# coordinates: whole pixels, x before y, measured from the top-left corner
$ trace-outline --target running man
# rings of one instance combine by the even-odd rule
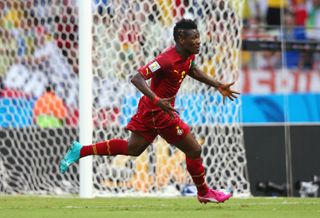
[[[139,156],[154,140],[159,135],[164,138],[167,142],[175,146],[185,153],[187,169],[191,176],[194,183],[197,188],[197,195],[200,203],[214,202],[218,203],[226,201],[231,197],[231,193],[224,193],[220,191],[209,188],[205,180],[205,170],[202,164],[201,155],[201,146],[190,132],[189,126],[181,120],[178,113],[174,107],[175,99],[177,93],[184,79],[187,75],[218,90],[222,94],[224,102],[226,97],[233,100],[237,97],[238,92],[234,91],[230,88],[234,83],[223,84],[210,77],[196,66],[194,62],[195,56],[200,50],[200,37],[197,25],[194,21],[187,19],[183,19],[175,24],[173,34],[176,45],[170,47],[146,65],[138,69],[138,72],[132,77],[131,81],[144,95],[139,102],[137,113],[131,119],[126,128],[132,132],[129,140],[117,139],[112,139],[94,144],[90,145],[83,145],[78,142],[73,142],[60,164],[60,170],[62,173],[66,172],[69,166],[83,157],[90,155],[122,155]],[[146,81],[151,78],[151,84],[149,87]]]

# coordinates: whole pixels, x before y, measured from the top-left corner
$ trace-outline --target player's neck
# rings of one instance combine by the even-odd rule
[[[184,59],[186,59],[190,56],[189,52],[188,52],[181,47],[180,45],[176,44],[175,48],[177,53]]]

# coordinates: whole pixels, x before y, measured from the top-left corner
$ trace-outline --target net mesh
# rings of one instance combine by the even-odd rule
[[[12,1],[0,2],[1,11],[0,42],[0,74],[3,79],[0,104],[0,133],[1,137],[0,148],[0,192],[9,193],[45,193],[56,194],[77,192],[79,184],[78,165],[72,166],[69,172],[61,176],[58,171],[58,163],[71,141],[78,138],[78,11],[76,1],[68,0],[28,1]],[[236,81],[238,77],[240,47],[241,19],[240,13],[243,1],[222,0],[211,3],[205,1],[141,0],[137,1],[93,0],[91,5],[93,13],[93,97],[94,142],[115,138],[128,138],[129,134],[124,127],[136,110],[140,94],[129,82],[129,78],[135,73],[137,68],[151,60],[164,49],[173,43],[172,31],[174,23],[183,17],[196,19],[203,44],[200,53],[196,59],[197,64],[212,76],[225,82]],[[213,89],[187,78],[182,85],[176,101],[176,106],[183,120],[190,125],[195,136],[203,147],[202,155],[207,174],[207,181],[210,186],[221,189],[231,189],[236,193],[249,193],[249,184],[245,175],[246,162],[242,130],[239,124],[240,101],[228,102],[223,106],[221,96]],[[136,158],[122,156],[110,157],[95,157],[93,166],[94,178],[94,189],[96,194],[122,194],[153,193],[180,194],[185,185],[191,184],[191,179],[186,170],[184,154],[158,137],[142,155]]]

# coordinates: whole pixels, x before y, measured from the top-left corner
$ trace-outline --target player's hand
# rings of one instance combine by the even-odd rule
[[[233,83],[223,84],[221,84],[221,85],[217,87],[218,91],[222,94],[223,98],[223,103],[225,103],[225,98],[228,97],[231,101],[232,99],[232,101],[238,97],[237,95],[240,94],[239,92],[235,91],[230,88],[235,82],[231,82]]]
[[[158,102],[157,101],[157,106],[158,106],[163,110],[164,110],[165,113],[168,113],[172,120],[174,117],[174,112],[178,113],[178,111],[172,107],[171,103],[175,98],[175,96],[172,97],[168,98],[160,98]]]

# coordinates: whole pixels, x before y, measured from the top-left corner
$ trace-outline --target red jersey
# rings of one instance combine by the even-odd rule
[[[184,79],[189,72],[196,55],[192,55],[185,59],[178,54],[175,47],[170,47],[160,54],[155,59],[139,69],[138,70],[145,79],[151,79],[151,83],[150,88],[155,94],[161,98],[170,98],[176,95]],[[133,116],[127,126],[127,129],[133,131],[137,132],[149,142],[151,143],[157,135],[161,135],[168,143],[173,144],[179,141],[189,133],[190,129],[188,125],[182,121],[178,115],[174,112],[174,118],[172,118],[159,107],[153,104],[149,97],[143,96],[139,102],[137,113]],[[174,100],[170,103],[174,108]]]
[[[146,80],[151,78],[151,83],[150,88],[158,97],[163,98],[168,98],[172,97],[176,95],[180,87],[182,82],[188,73],[190,69],[195,58],[195,55],[192,55],[185,59],[178,54],[174,45],[168,48],[162,53],[153,60],[144,66],[138,69],[138,71]],[[146,110],[152,110],[154,111],[162,109],[155,105],[151,101],[147,96],[143,96],[140,100],[139,104]],[[174,99],[172,103],[173,108],[174,106]]]

